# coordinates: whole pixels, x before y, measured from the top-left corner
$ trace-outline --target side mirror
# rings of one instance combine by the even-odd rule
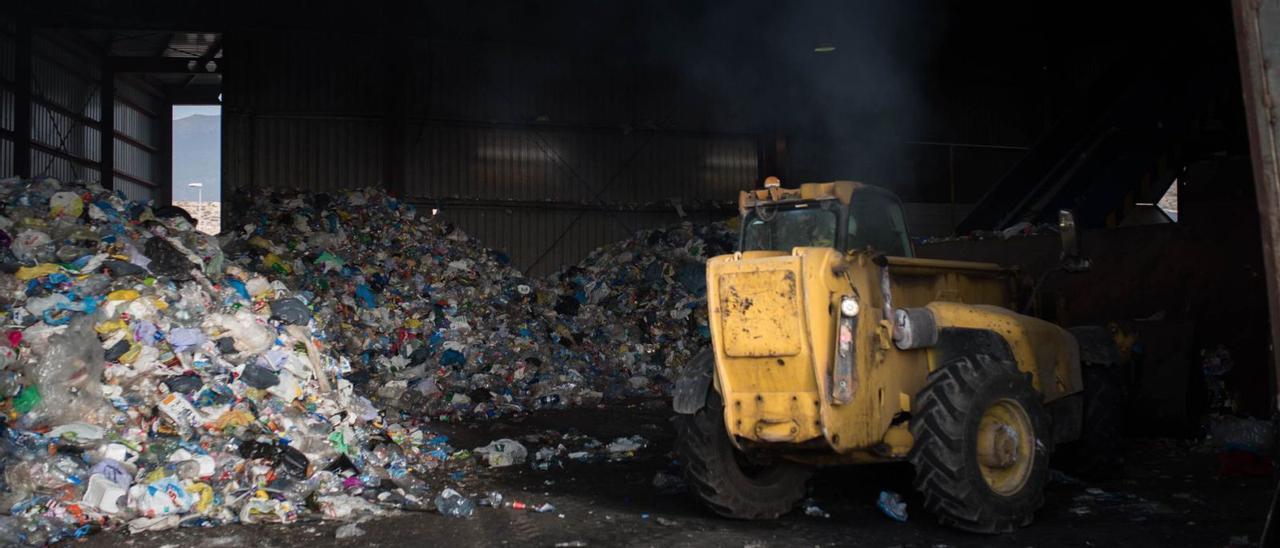
[[[1062,249],[1061,261],[1063,270],[1070,272],[1083,272],[1089,270],[1091,265],[1088,259],[1081,257],[1080,243],[1078,238],[1076,222],[1073,213],[1069,210],[1059,210],[1058,219],[1058,226],[1061,239]]]

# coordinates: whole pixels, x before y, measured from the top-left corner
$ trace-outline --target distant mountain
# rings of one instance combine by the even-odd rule
[[[203,196],[206,201],[218,201],[220,194],[220,143],[221,117],[216,115],[201,115],[197,114],[174,120],[173,125],[174,148],[173,159],[174,201],[196,201],[198,197],[197,189],[188,187],[187,183],[198,182],[204,183]]]

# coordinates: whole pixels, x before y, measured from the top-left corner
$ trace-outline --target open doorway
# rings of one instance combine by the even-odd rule
[[[221,168],[221,105],[173,105],[173,160],[172,164],[173,204],[187,210],[198,220],[197,229],[210,234],[217,234],[220,230],[221,209],[220,190]]]

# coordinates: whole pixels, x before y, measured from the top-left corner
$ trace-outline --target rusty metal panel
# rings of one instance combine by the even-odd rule
[[[258,186],[315,190],[334,190],[379,185],[382,177],[382,148],[383,134],[380,121],[363,119],[340,119],[321,117],[260,117],[252,120],[251,181]],[[235,124],[231,129],[238,132],[246,129],[240,124]],[[227,139],[239,138],[233,135]]]
[[[1250,136],[1251,153],[1262,235],[1263,253],[1267,286],[1274,374],[1271,379],[1275,390],[1280,391],[1275,385],[1280,376],[1280,164],[1280,137],[1276,123],[1280,118],[1280,97],[1275,96],[1280,87],[1280,40],[1280,0],[1233,0],[1233,6],[1241,77]]]

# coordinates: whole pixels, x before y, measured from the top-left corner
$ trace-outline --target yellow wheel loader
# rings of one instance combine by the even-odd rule
[[[1029,524],[1042,503],[1050,456],[1056,444],[1081,437],[1082,381],[1077,337],[1055,324],[1014,312],[1017,287],[1013,271],[993,264],[914,258],[900,201],[888,190],[855,182],[816,183],[785,190],[771,177],[764,189],[740,193],[741,230],[739,252],[709,259],[706,269],[711,347],[688,363],[673,389],[678,448],[692,492],[717,514],[740,519],[769,519],[788,513],[805,494],[805,483],[814,467],[909,460],[916,469],[915,485],[923,494],[926,508],[946,524],[975,532],[1005,532]],[[1069,213],[1062,213],[1065,257],[1075,269],[1082,263],[1067,248],[1074,244],[1074,227]]]

